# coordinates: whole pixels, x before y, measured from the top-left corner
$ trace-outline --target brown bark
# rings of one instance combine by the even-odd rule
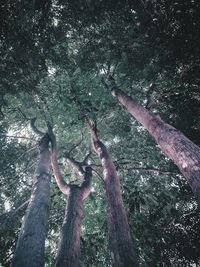
[[[44,256],[45,240],[47,228],[47,224],[49,213],[50,185],[49,187],[50,178],[49,173],[50,159],[50,155],[48,147],[49,140],[49,136],[46,134],[41,140],[39,144],[40,157],[37,166],[34,177],[33,182],[31,197],[22,226],[19,236],[16,248],[14,257],[12,262],[11,267],[40,267],[44,266]]]
[[[51,164],[56,181],[59,188],[61,192],[67,195],[69,194],[69,187],[63,178],[61,173],[57,159],[57,145],[56,138],[53,132],[51,126],[49,129],[49,133],[51,141],[51,152],[50,154]]]
[[[142,124],[154,138],[157,143],[161,149],[169,158],[173,160],[178,167],[180,171],[187,180],[190,186],[196,197],[199,208],[200,206],[200,148],[191,141],[179,131],[170,125],[166,123],[160,118],[140,105],[135,100],[128,96],[118,88],[114,87],[112,90],[112,94],[122,103],[136,120]]]
[[[68,202],[61,231],[58,251],[56,259],[55,267],[80,267],[80,240],[81,228],[83,213],[83,201],[89,194],[91,190],[92,169],[87,166],[85,174],[85,180],[81,187],[74,185],[69,185],[70,190]]]
[[[80,253],[80,236],[81,226],[83,211],[83,194],[81,190],[76,186],[70,186],[70,192],[63,223],[62,227],[61,232],[58,251],[56,259],[55,267],[79,267],[80,265],[79,259]]]
[[[56,259],[55,267],[80,267],[80,241],[81,227],[83,212],[83,201],[89,194],[91,190],[92,172],[91,167],[87,166],[87,161],[89,157],[90,153],[85,158],[82,163],[76,161],[67,154],[67,157],[70,161],[73,166],[76,170],[76,173],[81,172],[84,176],[84,181],[81,186],[75,185],[68,185],[64,180],[61,174],[59,166],[57,160],[57,148],[56,139],[51,129],[50,130],[50,136],[52,145],[51,158],[51,162],[56,181],[59,188],[65,195],[69,195],[68,202],[65,213],[63,224],[61,230],[59,245],[57,254]]]
[[[53,151],[51,153],[51,163],[55,178],[58,186],[61,192],[67,195],[69,194],[69,187],[66,182],[65,182],[63,178],[57,161],[56,153],[57,152]]]
[[[86,126],[90,132],[92,137],[93,146],[95,151],[98,155],[100,159],[103,169],[105,192],[107,215],[108,228],[109,238],[109,242],[112,264],[115,267],[134,267],[138,266],[137,258],[134,251],[132,242],[130,234],[130,231],[124,207],[122,197],[119,178],[117,174],[116,169],[113,163],[112,159],[107,150],[105,146],[99,139],[96,132],[87,121]]]

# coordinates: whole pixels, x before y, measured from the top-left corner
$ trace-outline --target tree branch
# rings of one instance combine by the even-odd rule
[[[10,215],[8,216],[13,217],[14,217],[18,211],[22,209],[29,203],[31,198],[28,198],[27,200],[23,202],[20,206],[15,209],[14,208],[8,212],[4,213],[1,215],[0,216]]]
[[[105,184],[104,178],[100,175],[96,169],[92,168],[92,169],[96,174],[101,181]],[[101,167],[102,167],[102,166],[101,165]]]
[[[88,198],[86,197],[90,194],[92,186],[92,168],[89,166],[87,166],[85,171],[84,180],[84,181],[81,187],[83,191],[83,199]]]
[[[81,139],[78,143],[74,144],[70,150],[68,150],[70,151],[65,153],[68,154],[70,157],[70,155],[74,149],[76,149],[83,141],[83,135],[81,132]]]
[[[81,162],[76,161],[73,157],[70,157],[68,153],[65,153],[65,158],[69,160],[74,168],[75,168],[77,172],[81,172],[79,173],[83,174],[85,173],[85,169],[88,165],[88,161],[91,155],[91,152],[89,152],[85,157],[83,161]]]
[[[50,154],[51,163],[54,175],[58,186],[61,192],[62,192],[67,195],[68,193],[69,195],[69,189],[70,189],[68,185],[64,180],[61,173],[59,165],[57,159],[57,145],[56,138],[52,130],[52,128],[50,128],[49,127],[48,132],[51,142],[52,148]]]
[[[136,167],[127,167],[126,170],[130,170],[141,171],[154,172],[155,174],[155,172],[165,175],[170,175],[168,176],[175,175],[181,175],[182,177],[182,174],[177,172],[173,172],[161,170],[156,168],[143,167],[139,167],[135,166]],[[126,163],[118,163],[118,168],[120,168],[119,165],[128,164]]]
[[[27,205],[29,204],[27,203],[29,203],[31,198],[29,198],[24,202],[17,208],[11,211],[9,212],[11,212],[11,216],[14,216],[18,211],[22,209]]]
[[[94,126],[92,126],[92,125],[87,117],[85,117],[85,126],[88,130],[91,135],[91,136],[93,140],[93,141],[97,141],[99,140],[98,137],[97,133],[97,129],[96,125]]]
[[[38,129],[35,125],[36,117],[32,119],[31,120],[30,124],[33,131],[33,132],[42,137],[43,136],[46,134],[44,133]]]
[[[32,138],[23,136],[7,135],[5,134],[0,134],[0,136],[2,136],[8,138],[17,138],[21,139],[32,140],[37,141]]]
[[[91,157],[92,152],[90,151],[86,156],[83,161],[82,164],[84,165],[88,165],[89,158]]]
[[[76,161],[73,157],[70,157],[68,153],[64,153],[66,154],[64,155],[66,159],[68,159],[72,165],[76,170],[76,171],[82,173],[80,174],[84,174],[84,171],[82,166],[82,162],[80,162]]]

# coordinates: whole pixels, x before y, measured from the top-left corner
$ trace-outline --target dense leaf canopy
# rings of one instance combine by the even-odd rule
[[[121,1],[51,0],[18,1],[10,0],[0,4],[0,57],[1,61],[0,76],[0,139],[1,143],[0,156],[0,225],[0,266],[9,266],[12,258],[17,238],[30,194],[34,170],[37,158],[37,137],[30,129],[30,119],[37,117],[37,127],[45,132],[47,120],[52,124],[59,144],[59,162],[63,175],[68,182],[75,182],[70,165],[63,157],[64,152],[71,150],[83,136],[83,141],[72,151],[73,157],[80,161],[91,148],[91,140],[84,126],[84,116],[97,123],[100,137],[107,146],[117,168],[122,187],[123,197],[134,242],[141,266],[200,266],[200,218],[196,203],[189,186],[172,161],[165,157],[148,133],[121,107],[111,94],[107,76],[112,75],[123,90],[137,99],[141,104],[158,113],[166,121],[180,130],[196,144],[200,146],[200,89],[200,5],[198,0]],[[84,217],[81,240],[81,258],[82,266],[111,266],[108,250],[107,230],[101,168],[95,153],[92,157],[92,163],[95,167],[92,192],[84,203]],[[56,253],[60,227],[62,223],[66,199],[59,191],[53,178],[51,188],[51,211],[46,248],[46,266],[52,266]]]

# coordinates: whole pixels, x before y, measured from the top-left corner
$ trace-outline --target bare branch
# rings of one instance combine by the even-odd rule
[[[69,160],[76,171],[82,173],[80,174],[84,174],[85,172],[85,168],[88,167],[88,161],[91,155],[91,152],[89,152],[86,156],[82,162],[80,162],[76,161],[73,157],[70,157],[68,153],[65,153],[65,157]]]
[[[91,157],[92,152],[90,151],[86,156],[83,161],[83,163],[82,161],[83,165],[88,165],[89,158]]]
[[[0,216],[10,215],[8,216],[12,217],[15,216],[17,212],[24,208],[25,206],[26,208],[26,205],[30,202],[30,198],[27,199],[27,200],[23,202],[20,206],[16,208],[11,208],[13,209],[8,212],[4,213],[1,215]]]
[[[104,86],[107,90],[111,90],[110,89],[104,78],[102,78],[101,81]]]
[[[99,179],[104,183],[105,183],[104,179],[99,173],[96,169],[92,168],[92,169],[96,174]]]
[[[73,157],[70,157],[68,153],[65,153],[65,158],[69,160],[73,167],[76,171],[82,173],[80,174],[84,174],[83,166],[82,162],[80,162],[76,161]]]
[[[62,192],[67,195],[68,193],[69,195],[69,187],[65,181],[64,180],[61,173],[59,165],[57,159],[57,147],[56,138],[53,132],[51,127],[49,127],[48,132],[52,145],[52,150],[50,154],[51,162],[52,167],[55,178],[58,186],[61,191]]]
[[[38,129],[35,125],[36,117],[32,119],[31,120],[30,124],[32,129],[34,133],[38,134],[40,136],[44,136],[44,133]]]
[[[153,105],[155,105],[158,100],[162,97],[168,95],[165,93],[163,93],[161,94],[154,98],[156,99],[152,100],[149,100],[146,105],[145,108],[149,110],[150,110]]]
[[[69,187],[68,185],[64,180],[61,173],[60,168],[58,163],[57,158],[55,151],[51,152],[51,163],[54,175],[58,186],[61,192],[62,192],[67,195],[68,193],[69,195]]]
[[[92,126],[92,125],[87,117],[85,117],[85,126],[88,130],[91,135],[91,136],[94,141],[98,141],[97,128],[96,123],[95,126]]]
[[[145,167],[129,166],[131,167],[127,167],[126,170],[130,170],[141,171],[151,172],[156,173],[156,172],[164,175],[168,175],[170,176],[175,175],[179,175],[183,176],[182,175],[181,173],[168,171],[162,170],[155,168]],[[121,165],[124,165],[130,162],[125,162],[123,163],[117,163],[118,167],[118,168],[122,169],[123,168],[119,166]]]
[[[57,145],[56,138],[54,134],[51,126],[50,125],[49,123],[48,125],[48,133],[51,143],[52,152],[58,153],[57,152]]]
[[[29,203],[31,198],[29,198],[24,202],[17,208],[11,211],[10,210],[11,216],[14,216],[17,212],[25,207],[27,207],[25,206],[29,204],[27,203]]]
[[[84,177],[84,181],[81,187],[83,191],[83,199],[88,198],[86,197],[90,194],[92,185],[92,168],[88,166],[89,167],[86,167],[85,175]]]
[[[21,155],[19,155],[21,156],[17,158],[16,161],[17,162],[21,159],[27,154],[30,152],[31,152],[37,149],[38,146],[35,146],[31,148]]]
[[[19,138],[20,139],[33,140],[36,142],[37,141],[32,138],[23,136],[7,135],[5,134],[0,134],[0,136],[5,136],[7,138],[14,138],[18,139]]]
[[[20,111],[19,112],[22,116],[24,120],[28,121],[31,119],[29,118],[28,118],[24,112],[18,107],[17,106],[16,111]]]
[[[70,155],[74,149],[75,150],[83,141],[83,133],[81,133],[81,139],[78,143],[74,144],[68,152],[66,152],[66,155],[69,155],[70,158]]]

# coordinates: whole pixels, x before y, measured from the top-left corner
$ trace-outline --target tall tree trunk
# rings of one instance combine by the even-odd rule
[[[49,174],[50,158],[50,154],[48,146],[50,139],[47,133],[40,141],[39,146],[40,156],[35,173],[33,183],[31,197],[21,229],[18,240],[14,257],[12,262],[11,267],[40,267],[44,266],[44,256],[45,240],[47,229],[47,224],[49,213],[50,185],[49,187],[50,178]]]
[[[136,120],[142,124],[149,132],[153,136],[155,140],[162,150],[169,158],[173,160],[187,180],[190,186],[196,197],[199,208],[200,206],[200,148],[191,141],[179,131],[170,125],[166,123],[156,115],[146,109],[135,101],[135,100],[128,96],[118,88],[114,87],[112,90],[112,94],[122,103]]]
[[[53,129],[49,129],[52,147],[51,156],[51,163],[56,181],[60,191],[67,195],[69,194],[68,202],[65,213],[63,224],[61,230],[58,252],[57,253],[55,267],[80,267],[80,241],[81,227],[83,212],[83,201],[89,194],[91,190],[92,174],[92,168],[88,166],[88,160],[90,153],[85,158],[82,163],[76,161],[68,156],[68,158],[78,174],[79,170],[84,176],[84,180],[81,186],[73,185],[68,185],[64,180],[61,173],[57,159],[57,145],[56,138],[52,130]]]
[[[99,139],[97,135],[96,130],[95,131],[87,121],[87,127],[91,134],[93,143],[94,149],[99,156],[103,169],[104,180],[105,188],[105,192],[107,215],[108,228],[109,238],[109,242],[112,264],[115,267],[134,267],[138,266],[137,258],[134,251],[132,242],[130,234],[130,230],[127,219],[123,203],[121,191],[119,178],[117,174],[116,169],[113,162],[111,157],[108,152],[105,146]]]
[[[87,197],[90,193],[91,185],[92,172],[90,167],[87,167],[85,175],[85,180],[81,187],[74,185],[69,185],[70,189],[69,197],[67,206],[61,231],[59,246],[57,255],[56,260],[55,267],[80,267],[80,242],[81,228],[83,213],[83,199]]]
[[[70,186],[70,192],[63,223],[61,231],[59,246],[55,266],[58,267],[79,267],[80,265],[79,259],[80,255],[80,238],[81,226],[83,211],[83,196],[82,192],[78,186]]]

